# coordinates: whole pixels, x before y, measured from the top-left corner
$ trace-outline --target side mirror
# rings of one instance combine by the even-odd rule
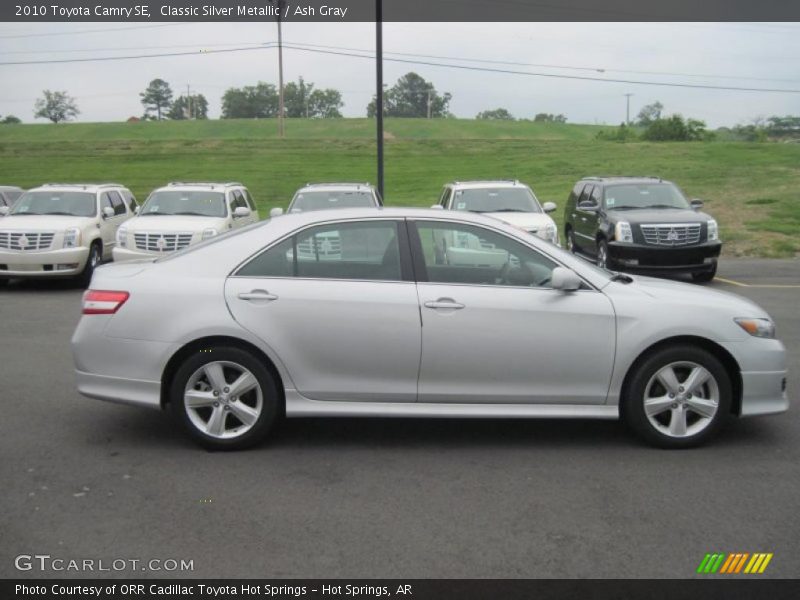
[[[5,206],[0,206],[0,216],[6,216],[9,212],[9,207]]]
[[[545,213],[549,213],[554,212],[557,208],[557,207],[556,203],[552,202],[545,202],[542,207]]]
[[[283,215],[284,213],[283,209],[279,207],[275,207],[270,210],[269,215],[272,219],[273,218]]]
[[[240,218],[247,217],[251,215],[251,210],[247,207],[238,207],[234,209],[233,218]]]
[[[107,207],[103,207],[102,212],[103,218],[111,218],[115,216],[115,212],[113,208],[106,206]]]
[[[588,201],[585,201],[578,204],[578,209],[587,212],[597,212],[599,209],[599,205],[596,203]]]
[[[137,204],[137,206],[135,206],[133,211],[135,215],[138,215],[140,212],[140,208]]]
[[[434,204],[436,205],[431,205],[431,209],[440,210],[444,210],[443,206],[442,206],[438,204]]]
[[[551,277],[551,288],[558,290],[565,291],[565,292],[578,290],[581,286],[582,281],[576,273],[570,269],[563,267],[555,267],[552,272]]]
[[[690,204],[693,209],[697,210],[703,207],[705,203],[700,199],[695,199],[697,198],[690,200]]]

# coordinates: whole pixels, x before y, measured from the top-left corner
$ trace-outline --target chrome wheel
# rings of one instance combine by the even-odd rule
[[[652,427],[662,434],[674,438],[684,438],[693,436],[705,430],[712,422],[719,408],[720,400],[720,390],[717,381],[711,372],[700,364],[689,361],[682,361],[668,364],[657,371],[650,379],[645,387],[643,401],[645,414]]]
[[[572,231],[568,231],[566,234],[566,250],[574,254],[575,250]]]
[[[196,370],[189,378],[184,390],[184,407],[190,422],[199,431],[208,436],[218,439],[230,439],[239,437],[249,431],[258,420],[264,407],[263,393],[258,380],[252,372],[236,362],[224,361],[208,362]]]
[[[101,260],[100,253],[97,246],[93,246],[89,257],[90,269],[93,271],[95,267],[99,265]]]
[[[607,248],[605,243],[599,242],[597,249],[597,256],[596,263],[598,267],[606,269],[607,265]]]

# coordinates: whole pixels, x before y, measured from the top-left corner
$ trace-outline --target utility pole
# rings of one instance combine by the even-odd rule
[[[187,102],[187,119],[190,120],[192,119],[192,99],[190,89],[190,84],[187,84],[187,94],[186,98]]]
[[[383,116],[384,111],[383,92],[383,55],[382,32],[382,0],[376,0],[376,113],[377,135],[377,186],[380,197],[384,199],[384,147]]]
[[[431,90],[429,87],[427,94],[427,119],[431,119],[431,104],[432,106],[431,99]]]
[[[629,93],[623,94],[626,98],[626,125],[630,125],[630,97],[634,95],[635,94]]]
[[[279,75],[279,101],[278,124],[278,132],[280,138],[284,138],[285,133],[284,128],[284,95],[283,72],[282,43],[282,28],[281,23],[283,8],[285,4],[284,0],[278,0],[278,14],[277,18],[278,40]]]

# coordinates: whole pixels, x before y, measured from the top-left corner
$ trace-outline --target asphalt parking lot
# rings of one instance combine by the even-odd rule
[[[193,559],[192,577],[416,577],[691,577],[707,552],[774,552],[766,577],[796,577],[800,571],[800,415],[796,408],[781,416],[734,421],[711,446],[689,451],[661,451],[642,446],[618,422],[554,421],[295,420],[286,422],[268,445],[242,453],[208,453],[191,444],[164,414],[81,398],[74,390],[69,340],[79,315],[81,290],[64,284],[35,283],[0,288],[0,370],[2,413],[0,420],[0,577],[92,576],[74,572],[21,573],[13,567],[18,554],[44,554],[67,559]],[[798,398],[800,361],[800,260],[727,260],[711,286],[750,297],[771,312],[789,354],[789,395]],[[158,577],[166,573],[125,571],[103,575]]]

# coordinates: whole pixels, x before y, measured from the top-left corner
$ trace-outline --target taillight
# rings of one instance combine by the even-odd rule
[[[98,314],[113,314],[117,312],[122,305],[126,302],[130,295],[128,292],[120,291],[87,290],[83,297],[83,314],[87,315]]]

